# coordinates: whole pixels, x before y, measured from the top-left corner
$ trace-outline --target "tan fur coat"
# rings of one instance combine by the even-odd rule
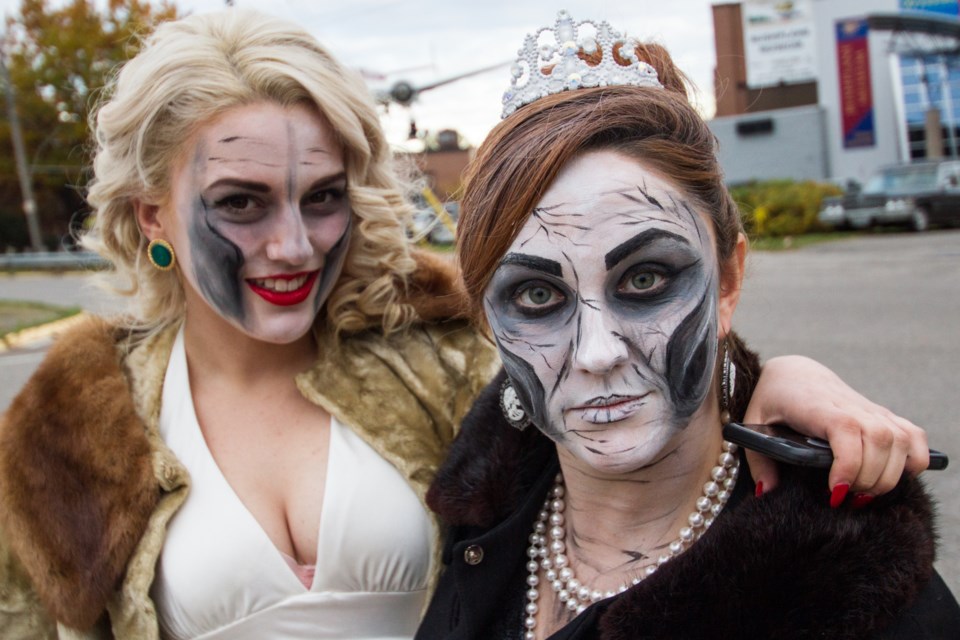
[[[188,495],[190,480],[184,468],[160,439],[157,428],[163,379],[176,331],[172,328],[125,352],[122,333],[102,320],[94,319],[60,338],[0,422],[0,638],[158,638],[157,616],[149,594],[167,523]],[[335,348],[331,337],[321,337],[320,357],[311,371],[298,375],[297,384],[303,395],[352,428],[400,471],[422,500],[460,421],[479,391],[500,367],[493,346],[461,320],[450,320],[460,309],[451,274],[436,261],[420,257],[422,267],[413,280],[412,300],[425,322],[408,331],[388,337],[372,332],[349,338]]]

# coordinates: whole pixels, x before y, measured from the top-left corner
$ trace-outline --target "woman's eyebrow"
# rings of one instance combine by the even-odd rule
[[[270,186],[264,183],[256,181],[234,178],[221,178],[206,186],[203,191],[206,191],[215,188],[224,186],[241,188],[247,190],[260,193],[269,193],[271,190]]]
[[[511,265],[517,265],[546,273],[558,277],[562,277],[562,267],[559,262],[538,256],[521,253],[509,253],[500,261],[500,266]]]
[[[678,242],[690,247],[690,242],[684,237],[666,230],[655,228],[642,231],[614,248],[605,255],[605,266],[608,271],[637,250],[645,245],[663,241]]]

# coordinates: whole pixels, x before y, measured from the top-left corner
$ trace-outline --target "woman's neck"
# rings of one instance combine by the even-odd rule
[[[316,346],[312,334],[308,333],[292,343],[276,344],[257,340],[231,325],[218,316],[201,312],[191,313],[189,307],[184,323],[184,342],[192,378],[199,376],[231,382],[238,386],[253,385],[270,377],[281,376],[288,379],[309,368],[316,359]]]
[[[649,466],[631,473],[613,476],[602,476],[562,448],[558,448],[566,495],[566,537],[567,553],[580,580],[602,591],[615,588],[635,577],[665,553],[670,543],[677,539],[681,528],[688,525],[688,517],[693,512],[721,452],[722,441],[718,416],[708,411],[698,413],[686,428],[671,440],[660,458]]]

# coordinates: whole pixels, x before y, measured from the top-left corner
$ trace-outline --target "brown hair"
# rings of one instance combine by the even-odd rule
[[[725,187],[715,153],[715,138],[687,99],[683,74],[677,70],[665,49],[657,45],[638,45],[639,57],[654,66],[665,89],[645,87],[616,86],[582,89],[549,95],[523,107],[501,122],[487,137],[467,171],[458,230],[458,256],[463,279],[475,318],[482,318],[482,295],[500,260],[535,207],[563,167],[580,154],[601,149],[615,150],[639,161],[672,181],[711,216],[716,233],[718,256],[721,267],[732,257],[742,225],[737,209]]]

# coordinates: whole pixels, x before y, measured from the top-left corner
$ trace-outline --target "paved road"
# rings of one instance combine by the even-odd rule
[[[746,286],[733,324],[765,357],[788,353],[803,353],[826,363],[857,389],[928,429],[931,445],[952,455],[952,466],[945,472],[927,472],[924,477],[940,504],[940,531],[942,540],[938,568],[954,592],[960,597],[960,336],[960,231],[941,231],[922,234],[884,234],[810,247],[796,252],[754,253],[749,258]],[[0,298],[32,299],[74,304],[98,311],[110,308],[102,297],[82,288],[78,276],[0,276]],[[0,354],[0,410],[4,407],[43,354],[41,349]]]
[[[859,391],[927,429],[931,447],[947,452],[953,459],[947,471],[925,473],[924,478],[939,502],[941,545],[937,567],[953,591],[960,598],[960,231],[941,231],[922,234],[884,234],[835,243],[820,244],[797,252],[755,253],[749,257],[747,279],[733,325],[765,356],[802,352],[828,365]]]

